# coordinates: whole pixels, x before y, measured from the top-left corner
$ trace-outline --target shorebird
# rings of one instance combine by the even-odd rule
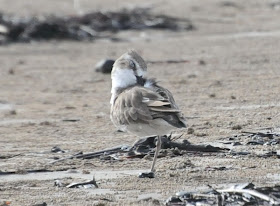
[[[111,74],[112,83],[111,96],[111,108],[110,117],[115,126],[120,130],[127,131],[140,137],[151,136],[157,136],[157,142],[151,169],[149,173],[140,174],[140,177],[154,177],[155,165],[159,151],[161,148],[161,136],[170,134],[173,129],[186,127],[186,122],[184,117],[179,108],[176,104],[170,91],[158,85],[155,79],[147,79],[147,65],[141,56],[135,50],[130,50],[117,59],[114,64]]]

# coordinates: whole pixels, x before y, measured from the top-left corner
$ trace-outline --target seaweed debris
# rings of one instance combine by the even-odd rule
[[[122,9],[118,11],[110,12],[91,12],[84,15],[71,16],[61,17],[53,15],[51,16],[39,16],[22,17],[0,13],[0,43],[23,42],[29,42],[33,40],[39,41],[55,39],[58,40],[68,40],[85,41],[94,40],[98,38],[111,38],[112,34],[122,30],[137,30],[154,29],[178,31],[179,30],[193,30],[194,26],[189,19],[183,19],[172,17],[165,15],[161,15],[151,14],[150,9],[137,8],[133,9]],[[107,32],[106,35],[102,33]],[[110,35],[108,37],[108,31]]]

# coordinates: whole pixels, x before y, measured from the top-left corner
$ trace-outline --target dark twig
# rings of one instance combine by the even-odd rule
[[[167,64],[165,63],[169,64],[184,63],[188,63],[191,61],[187,60],[173,60],[169,59],[171,60],[165,60],[151,61],[147,61],[147,63],[154,64]]]
[[[34,173],[49,172],[61,171],[65,171],[71,169],[76,169],[76,167],[73,167],[69,168],[65,168],[53,170],[45,169],[34,169],[30,170],[14,171],[10,171],[4,172],[0,171],[0,176],[3,175],[10,175],[14,174],[27,173]]]
[[[182,134],[178,136],[174,136],[173,138],[170,137],[171,142],[172,141],[175,141],[179,139],[184,135]]]
[[[274,136],[279,136],[280,134],[276,133],[268,132],[266,133],[262,132],[258,132],[246,131],[242,131],[242,133],[256,135],[263,137],[267,137],[272,138]]]
[[[1,154],[0,159],[8,159],[22,155],[21,152],[20,154],[8,155],[2,155]]]
[[[106,154],[110,154],[115,153],[121,151],[121,149],[124,147],[122,146],[117,146],[117,147],[106,149],[100,151],[94,152],[83,154],[81,153],[83,152],[80,152],[69,157],[64,158],[60,159],[50,162],[50,164],[54,164],[54,163],[70,159],[75,159],[73,158],[82,159],[89,159],[97,157],[101,157],[99,156]]]

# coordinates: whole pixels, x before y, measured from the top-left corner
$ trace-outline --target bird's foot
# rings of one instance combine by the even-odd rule
[[[141,178],[155,178],[155,173],[153,172],[141,172],[143,173],[139,173],[138,177]]]

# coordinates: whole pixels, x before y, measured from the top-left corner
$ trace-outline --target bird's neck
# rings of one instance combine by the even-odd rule
[[[118,82],[114,82],[114,80],[112,77],[112,82],[111,97],[110,104],[113,105],[114,103],[114,102],[120,93],[121,93],[128,88],[135,86],[142,86],[148,88],[150,88],[156,86],[156,80],[154,79],[148,79],[140,77],[138,77],[136,78],[137,82],[136,83],[130,84],[124,86],[124,84],[118,84]]]

